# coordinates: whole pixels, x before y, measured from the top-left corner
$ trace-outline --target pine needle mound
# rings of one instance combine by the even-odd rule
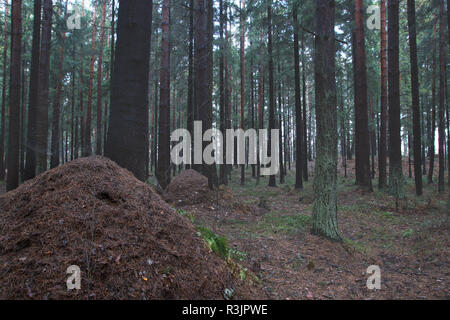
[[[192,169],[190,169],[182,172],[172,180],[169,185],[167,194],[165,195],[165,199],[170,203],[172,203],[177,206],[196,205],[194,204],[208,203],[214,199],[214,192],[209,189],[207,177]]]
[[[256,295],[245,288],[232,276],[222,260],[207,249],[191,222],[174,211],[152,188],[138,180],[129,172],[108,159],[101,157],[91,157],[74,161],[46,172],[16,189],[0,197],[0,299],[223,299],[226,288],[234,290],[239,298],[249,298]],[[81,270],[81,290],[67,290],[67,267],[77,265]]]

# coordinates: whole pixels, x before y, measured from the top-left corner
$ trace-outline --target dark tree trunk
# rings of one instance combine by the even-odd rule
[[[7,167],[8,169],[6,191],[10,191],[18,187],[19,181],[19,166],[20,138],[20,113],[21,91],[21,73],[22,22],[22,0],[12,0],[11,19],[11,41],[10,74],[10,87],[9,89],[10,95],[9,99],[10,105],[9,133]]]
[[[420,117],[419,94],[418,64],[417,59],[416,27],[415,8],[415,0],[407,0],[408,12],[408,26],[409,36],[410,54],[411,76],[412,102],[413,130],[413,140],[414,162],[414,170],[416,193],[419,197],[423,193],[422,172],[421,167],[422,163],[421,146],[422,137],[421,136]]]
[[[354,58],[355,112],[355,158],[356,184],[371,191],[372,187],[370,171],[370,145],[368,121],[368,108],[367,83],[366,60],[364,26],[365,25],[363,0],[355,0],[355,28],[353,36],[354,38]]]
[[[240,106],[240,126],[243,131],[245,128],[244,118],[245,100],[245,94],[244,96],[245,90],[245,12],[245,0],[241,0],[240,25],[241,30],[240,45],[240,101],[241,105]],[[245,164],[241,164],[241,185],[245,185]]]
[[[58,81],[56,91],[55,100],[53,106],[52,132],[51,145],[51,156],[50,167],[54,168],[58,166],[60,162],[60,126],[61,118],[60,120],[61,110],[61,94],[63,83],[63,75],[64,77],[63,69],[64,65],[65,45],[66,34],[63,30],[61,37],[61,48],[59,60],[59,70]],[[67,7],[67,0],[66,5]]]
[[[39,68],[38,95],[37,126],[36,134],[37,138],[37,148],[35,149],[37,162],[37,172],[41,173],[47,170],[48,136],[48,115],[49,93],[49,77],[50,59],[51,35],[53,8],[52,0],[44,0],[43,5],[43,14],[41,40],[40,64]]]
[[[202,135],[211,128],[212,120],[212,95],[212,76],[211,72],[212,64],[211,56],[212,42],[212,33],[210,29],[212,22],[212,14],[209,1],[201,0],[196,0],[195,14],[194,41],[194,66],[195,70],[194,99],[197,110],[197,119],[202,122]],[[208,177],[208,184],[211,189],[214,183],[213,166],[205,164],[201,158],[202,163],[201,167],[197,167],[204,175]],[[203,141],[202,150],[208,145],[208,142]]]
[[[379,181],[378,185],[379,189],[385,189],[387,180],[386,178],[387,174],[386,165],[386,143],[387,135],[386,129],[387,105],[388,101],[387,96],[387,61],[386,48],[387,44],[386,25],[386,9],[385,0],[380,0],[381,14],[381,33],[380,31],[381,39],[380,51],[381,69],[381,89],[380,112],[380,128],[379,151],[378,157],[379,173]]]
[[[103,54],[104,44],[105,30],[106,8],[106,0],[102,0],[102,16],[100,37],[99,50],[98,66],[97,75],[97,121],[96,144],[96,154],[101,156],[102,152],[103,131],[102,116],[103,112],[102,107],[102,80]]]
[[[191,135],[191,137],[193,136],[194,120],[194,96],[193,98],[194,90],[194,0],[189,0],[190,5],[189,8],[189,59],[188,82],[188,89],[187,122],[187,129]],[[191,155],[191,160],[193,157],[192,140],[191,142],[190,149]],[[223,92],[220,93],[223,94]]]
[[[146,161],[145,148],[145,134],[148,121],[148,91],[149,69],[149,50],[151,34],[152,1],[134,1],[121,1],[119,8],[117,43],[113,80],[113,85],[111,89],[110,121],[105,148],[105,155],[123,167],[129,170],[140,180],[145,180],[145,165]]]
[[[268,65],[269,73],[269,121],[268,132],[269,130],[268,139],[268,155],[271,156],[271,144],[278,142],[272,141],[272,137],[271,130],[276,129],[275,124],[275,112],[274,89],[274,77],[272,47],[272,20],[271,13],[272,9],[271,6],[272,4],[270,0],[268,6],[267,11],[268,15],[267,20],[268,18],[268,51],[269,67]],[[276,182],[275,175],[270,175],[269,180],[269,187],[276,187]]]
[[[158,161],[158,167],[156,172],[156,176],[159,184],[164,191],[167,188],[170,182],[170,42],[170,0],[164,0],[162,7],[162,44],[160,82],[160,95],[159,116]]]
[[[219,9],[220,13],[220,27],[219,31],[220,37],[220,45],[219,80],[219,90],[220,100],[219,104],[220,112],[220,130],[225,134],[226,128],[226,106],[225,101],[226,97],[225,68],[225,56],[224,33],[225,17],[223,0],[220,0]],[[228,184],[227,178],[226,169],[226,164],[221,164],[219,167],[219,184]],[[223,147],[223,157],[225,160],[226,153]],[[223,141],[225,147],[226,146],[225,142],[226,138],[224,134]]]
[[[85,144],[83,152],[83,156],[87,156],[91,155],[92,151],[91,138],[92,130],[91,128],[92,116],[93,84],[94,76],[95,52],[96,48],[96,44],[97,10],[97,3],[94,3],[94,9],[92,33],[91,46],[90,72],[89,75],[88,100],[86,115],[85,140]]]
[[[0,145],[0,180],[5,180],[5,144],[6,110],[6,98],[7,76],[7,62],[8,40],[8,26],[7,21],[9,6],[7,0],[5,2],[4,31],[3,60],[3,80],[2,95],[1,118],[1,122]]]
[[[295,81],[294,80],[295,88],[295,104],[296,126],[296,176],[295,189],[303,189],[303,162],[304,158],[302,153],[303,135],[304,132],[303,127],[303,123],[301,105],[300,79],[299,56],[299,45],[298,28],[297,5],[294,5],[293,12],[293,19],[294,41],[294,59]]]
[[[304,31],[302,34],[301,46],[302,56],[302,83],[303,105],[302,109],[303,113],[302,123],[303,127],[303,137],[302,152],[303,160],[302,158],[303,172],[303,177],[304,181],[308,181],[308,151],[307,128],[306,117],[307,113],[306,112],[307,106],[306,91],[307,93],[306,76],[305,58]]]
[[[389,181],[391,192],[397,198],[396,205],[398,210],[398,199],[403,197],[403,184],[404,186],[402,167],[401,142],[400,99],[400,80],[399,57],[399,0],[388,0],[388,41],[388,77],[389,89],[388,93],[389,111]]]
[[[445,33],[444,26],[445,28],[444,11],[444,0],[440,0],[440,5],[439,42],[439,67],[440,65],[439,80],[440,85],[439,88],[439,124],[438,128],[439,140],[439,169],[438,188],[439,192],[443,192],[445,188],[444,176],[445,166],[445,152],[444,148],[445,142],[445,108],[446,72],[446,52],[445,48],[446,44],[445,37]]]
[[[335,41],[334,28],[335,0],[316,0],[316,7],[315,66],[315,76],[316,120],[317,129],[316,160],[314,182],[314,200],[312,217],[313,221],[312,230],[314,234],[321,235],[340,242],[341,238],[338,231],[337,215],[337,119],[335,69]]]
[[[428,182],[429,184],[433,183],[434,168],[435,152],[435,142],[436,120],[436,75],[437,63],[436,59],[437,49],[437,26],[435,21],[434,28],[434,39],[432,63],[432,84],[431,113],[431,117],[430,134],[428,142],[429,146],[429,161]]]

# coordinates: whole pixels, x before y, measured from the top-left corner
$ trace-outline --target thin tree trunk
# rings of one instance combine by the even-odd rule
[[[60,123],[61,121],[60,116],[61,98],[61,94],[63,83],[63,75],[64,77],[63,69],[64,65],[65,45],[66,34],[63,30],[61,37],[61,48],[59,60],[59,72],[57,85],[55,99],[53,106],[52,134],[51,145],[51,168],[54,168],[58,166],[60,162],[60,147],[59,149],[60,141]],[[67,0],[66,1],[66,8],[67,10]],[[66,16],[66,9],[64,15]]]
[[[194,0],[189,0],[190,5],[189,6],[189,59],[188,82],[188,88],[187,125],[187,129],[192,137],[194,133],[194,95],[193,97],[194,91]],[[190,146],[189,146],[191,154],[191,159],[193,159],[193,155],[192,140]],[[221,48],[221,54],[223,54]],[[223,94],[222,90],[220,94]],[[223,28],[223,25],[220,27]]]
[[[275,112],[274,89],[273,61],[272,50],[272,20],[271,16],[272,12],[272,7],[271,9],[272,4],[271,0],[270,0],[268,6],[267,10],[268,18],[267,16],[268,26],[268,51],[269,67],[268,65],[269,71],[269,124],[268,128],[269,132],[268,137],[268,155],[271,156],[271,144],[276,142],[272,141],[272,137],[271,130],[275,129]],[[276,187],[275,175],[270,175],[269,180],[269,187]]]
[[[409,36],[410,54],[411,76],[412,102],[413,132],[414,167],[415,184],[416,188],[416,194],[419,196],[423,194],[422,170],[421,169],[422,162],[421,147],[421,142],[422,142],[420,121],[419,90],[418,68],[417,55],[416,30],[415,5],[415,0],[408,0],[407,4],[408,6],[408,26]]]
[[[372,186],[370,172],[370,162],[369,158],[370,152],[370,144],[368,120],[368,107],[367,84],[366,59],[365,45],[364,26],[365,22],[364,15],[364,8],[362,0],[355,0],[355,29],[353,34],[354,42],[354,71],[355,99],[355,160],[356,184],[369,190],[372,191]]]
[[[158,165],[156,175],[159,185],[165,191],[170,182],[170,42],[170,0],[164,0],[162,4],[162,40],[161,45],[162,49],[161,58],[160,85],[159,125],[158,142]]]
[[[400,80],[399,57],[399,0],[388,0],[388,40],[389,38],[388,47],[388,77],[389,89],[388,93],[389,113],[389,181],[391,192],[396,198],[396,208],[398,211],[398,199],[403,197],[404,189],[404,181],[402,169],[401,138],[400,103]]]
[[[102,128],[102,112],[103,114],[102,107],[102,80],[103,54],[104,44],[105,30],[106,8],[106,0],[102,0],[102,17],[100,37],[99,50],[98,66],[97,75],[97,121],[96,144],[96,154],[101,155],[102,153],[102,135],[103,137]]]
[[[444,148],[445,140],[445,105],[446,75],[445,77],[446,69],[446,48],[445,33],[444,26],[445,28],[444,11],[444,0],[440,0],[440,5],[439,42],[439,66],[440,64],[439,81],[440,84],[439,89],[439,124],[438,128],[439,140],[439,169],[438,188],[439,192],[443,192],[445,189],[444,175],[445,167],[445,152]]]
[[[9,97],[10,106],[9,133],[7,167],[8,169],[6,191],[10,191],[18,187],[19,181],[19,174],[20,130],[20,112],[21,90],[21,73],[22,22],[22,0],[12,0],[11,19],[11,54],[10,61],[11,65],[10,70],[10,99]]]
[[[380,15],[381,23],[381,30],[380,34],[381,40],[380,48],[381,72],[381,89],[380,112],[380,134],[378,158],[379,174],[379,180],[378,185],[379,189],[385,189],[387,180],[386,175],[387,175],[386,164],[386,140],[387,138],[386,133],[387,101],[387,61],[386,48],[387,44],[386,23],[386,4],[385,0],[380,0],[381,16]]]
[[[39,70],[38,93],[37,128],[36,132],[37,140],[36,156],[37,162],[37,172],[41,173],[47,170],[48,138],[48,115],[49,93],[49,74],[50,64],[51,42],[51,34],[53,10],[52,0],[44,0],[43,5],[43,13],[41,41],[40,63]]]
[[[88,99],[86,119],[85,136],[85,147],[83,151],[83,156],[87,156],[91,155],[92,151],[91,139],[92,129],[91,131],[92,113],[93,88],[94,70],[95,59],[96,41],[97,8],[97,4],[95,1],[94,6],[94,10],[92,30],[91,50],[90,69],[89,78]]]
[[[1,118],[1,122],[0,145],[0,180],[5,180],[5,138],[6,116],[6,98],[7,76],[7,62],[8,40],[8,26],[7,22],[9,7],[8,1],[6,0],[5,1],[4,29],[3,61],[3,80],[2,95]]]
[[[244,92],[245,94],[245,13],[244,15],[245,9],[245,0],[240,0],[241,4],[240,21],[241,34],[240,41],[240,75],[241,79],[240,84],[240,104],[241,102],[240,126],[243,131],[245,128],[244,120],[245,97]],[[241,164],[241,185],[245,185],[245,164]]]
[[[435,150],[435,142],[436,120],[436,75],[437,63],[436,59],[437,49],[437,22],[435,22],[434,27],[434,41],[432,63],[432,84],[431,115],[431,127],[430,125],[431,132],[428,143],[429,145],[429,161],[428,182],[429,184],[433,183],[434,168]]]
[[[297,9],[297,5],[294,5],[293,12],[293,19],[294,41],[294,61],[295,79],[294,83],[295,87],[295,105],[296,127],[296,176],[295,189],[303,189],[303,162],[304,158],[302,153],[303,133],[303,125],[301,100],[300,83],[299,52],[299,47],[298,24]]]

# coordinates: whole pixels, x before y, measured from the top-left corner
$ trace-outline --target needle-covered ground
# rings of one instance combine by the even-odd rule
[[[74,161],[49,171],[25,183],[15,190],[0,196],[0,299],[190,299],[259,298],[264,295],[261,290],[247,285],[245,281],[234,275],[236,268],[230,270],[230,264],[211,251],[202,235],[189,220],[178,213],[169,205],[148,185],[139,181],[129,172],[106,158],[93,157]],[[66,279],[70,276],[65,272],[70,265],[77,265],[81,270],[81,290],[67,290]]]
[[[269,299],[450,299],[450,253],[449,190],[439,195],[436,184],[425,184],[424,196],[416,197],[414,191],[414,181],[406,176],[406,199],[401,200],[399,211],[395,211],[395,200],[385,192],[378,191],[374,180],[375,193],[364,192],[354,185],[354,162],[348,162],[348,177],[344,179],[344,170],[340,163],[338,187],[338,221],[343,243],[335,243],[310,234],[312,206],[314,197],[312,187],[312,162],[309,180],[302,191],[294,190],[295,170],[289,171],[286,183],[274,188],[268,187],[268,178],[261,178],[257,186],[250,169],[246,171],[246,182],[243,187],[240,183],[240,170],[234,169],[229,187],[220,187],[219,194],[208,202],[183,206],[180,210],[197,224],[206,226],[219,235],[228,239],[234,255],[241,264],[259,277]],[[371,265],[378,265],[381,270],[381,289],[374,291],[367,288],[367,268]]]

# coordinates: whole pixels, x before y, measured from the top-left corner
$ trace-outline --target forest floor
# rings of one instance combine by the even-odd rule
[[[205,227],[227,239],[232,258],[247,272],[239,273],[242,281],[246,277],[253,283],[256,276],[267,298],[274,299],[450,299],[450,195],[449,188],[442,194],[438,194],[436,185],[424,184],[424,195],[418,198],[414,192],[414,181],[406,177],[406,199],[401,201],[399,210],[395,211],[395,200],[387,194],[377,190],[374,179],[374,193],[364,192],[354,184],[354,163],[349,161],[347,171],[349,175],[345,179],[341,165],[339,169],[338,194],[338,223],[343,242],[335,243],[311,234],[311,217],[314,197],[313,190],[312,163],[309,171],[311,176],[301,191],[295,190],[295,169],[289,171],[284,184],[277,183],[277,188],[268,187],[268,178],[261,177],[258,185],[251,175],[251,169],[247,169],[245,186],[240,184],[240,170],[235,169],[228,187],[221,186],[217,192],[208,192],[209,201],[204,201],[204,194],[196,204],[183,203],[183,199],[201,192],[197,184],[188,173],[185,180],[193,186],[180,188],[186,195],[180,195],[172,202],[178,212],[187,217],[198,226]],[[381,272],[381,290],[368,290],[366,283],[369,275],[365,272],[370,265],[379,265]],[[0,186],[0,193],[4,192],[4,182]]]
[[[406,198],[400,202],[400,209],[396,212],[394,198],[378,190],[374,179],[374,193],[364,192],[354,184],[354,176],[345,177],[339,175],[338,188],[338,221],[343,243],[334,243],[310,233],[313,198],[312,176],[305,184],[303,191],[294,190],[295,170],[290,171],[284,183],[275,188],[268,187],[268,178],[261,178],[257,186],[248,168],[244,187],[240,183],[240,169],[232,172],[232,180],[228,187],[221,187],[217,199],[207,203],[180,206],[178,211],[190,217],[198,225],[206,226],[219,235],[227,238],[235,258],[259,278],[268,299],[450,299],[450,194],[448,190],[442,194],[437,193],[437,186],[425,184],[424,196],[415,197],[413,179],[406,178]],[[379,265],[381,272],[381,290],[368,290],[366,283],[369,276],[366,271],[369,265]],[[352,173],[354,164],[350,162],[348,172]]]

